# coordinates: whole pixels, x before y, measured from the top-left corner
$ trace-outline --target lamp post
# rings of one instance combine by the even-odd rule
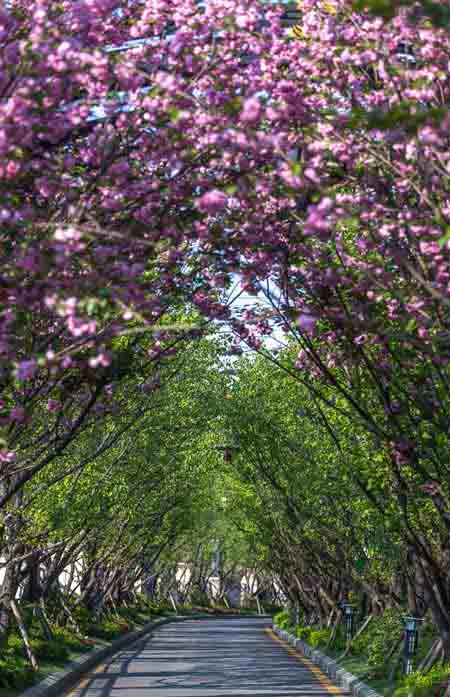
[[[346,632],[346,641],[348,647],[353,637],[354,610],[354,606],[349,603],[342,603],[341,608],[344,616]]]
[[[406,616],[404,619],[405,627],[404,650],[404,670],[405,674],[410,674],[413,670],[413,659],[417,651],[418,643],[419,627],[423,620],[412,616]]]
[[[238,451],[238,447],[230,442],[230,444],[226,443],[228,444],[214,446],[216,450],[223,453],[223,457],[226,463],[231,463],[233,459],[234,454]]]

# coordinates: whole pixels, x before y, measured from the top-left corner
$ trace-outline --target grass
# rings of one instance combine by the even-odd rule
[[[390,695],[397,685],[389,682],[388,677],[383,678],[371,679],[365,678],[369,667],[365,656],[358,656],[349,656],[339,662],[339,664],[349,672],[358,677],[364,682],[384,697],[388,697]],[[335,659],[339,656],[336,652],[336,655],[329,656]]]
[[[45,642],[39,629],[34,623],[29,629],[39,666],[37,673],[32,672],[26,659],[23,644],[16,631],[9,636],[4,655],[7,659],[5,665],[0,669],[5,671],[1,677],[3,684],[0,688],[0,697],[16,697],[29,687],[41,681],[51,674],[63,670],[71,661],[96,649],[110,645],[114,640],[130,631],[141,627],[150,620],[150,612],[140,609],[130,608],[109,617],[99,623],[87,622],[82,629],[84,636],[80,636],[66,630],[55,629],[55,639],[51,642]]]
[[[97,640],[92,646],[83,651],[78,651],[70,652],[69,659],[60,661],[41,659],[39,661],[39,670],[35,675],[34,684],[43,680],[49,675],[62,670],[73,660],[92,651],[108,644],[108,642]],[[27,687],[20,688],[20,689],[1,687],[0,690],[0,697],[17,697],[22,694]],[[27,686],[31,687],[32,685]]]
[[[330,638],[331,630],[299,625],[295,628],[289,627],[290,617],[286,609],[275,616],[275,621],[282,629],[287,629],[313,647],[325,652],[343,668],[384,697],[391,697],[398,688],[404,689],[405,677],[403,673],[401,659],[402,644],[396,644],[396,639],[400,637],[404,627],[399,610],[388,610],[382,616],[375,618],[369,628],[354,641],[349,655],[341,659],[345,646],[345,638],[341,631],[336,638],[333,647],[327,649],[326,645]],[[432,625],[427,623],[421,632],[418,651],[413,663],[416,667],[420,665],[436,639],[436,630]],[[422,689],[423,675],[417,674],[418,689]],[[441,679],[440,674],[429,679],[437,681]],[[407,690],[411,687],[408,683]],[[396,645],[396,651],[392,653]]]
[[[377,692],[384,697],[391,697],[395,689],[399,687],[403,677],[397,669],[396,678],[390,682],[388,675],[374,678],[367,677],[369,670],[369,666],[367,656],[360,654],[351,654],[342,660],[338,660],[343,650],[342,646],[338,649],[329,649],[326,653],[334,660],[338,661],[340,666],[360,679]],[[419,652],[415,660],[415,664],[418,665],[423,657],[427,654],[432,642],[432,637],[426,635],[421,643]],[[320,646],[320,650],[325,651]]]

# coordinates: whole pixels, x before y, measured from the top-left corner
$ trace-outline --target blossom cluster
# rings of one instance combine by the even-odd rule
[[[450,47],[448,29],[431,26],[426,18],[411,20],[406,7],[389,23],[354,9],[350,0],[302,0],[300,34],[289,38],[281,23],[281,8],[248,0],[216,0],[200,5],[194,0],[129,3],[113,0],[11,1],[0,14],[0,174],[1,200],[0,355],[8,386],[2,419],[18,424],[16,408],[26,409],[36,380],[49,372],[57,382],[65,371],[88,368],[94,376],[111,362],[113,338],[137,326],[153,331],[164,313],[181,303],[221,322],[230,319],[229,308],[221,302],[221,293],[237,273],[249,292],[268,280],[282,289],[302,345],[297,367],[310,375],[327,380],[335,366],[367,366],[380,388],[386,411],[391,417],[401,399],[394,389],[401,364],[409,399],[415,399],[417,365],[430,366],[424,411],[440,400],[434,377],[446,373],[449,361],[449,227]],[[256,349],[270,318],[232,325]],[[162,349],[156,338],[148,355],[158,357]]]

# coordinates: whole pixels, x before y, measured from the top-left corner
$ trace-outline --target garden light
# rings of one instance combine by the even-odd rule
[[[346,632],[346,638],[347,644],[351,642],[353,635],[354,608],[352,604],[346,603],[342,603],[341,608],[344,616]]]
[[[418,643],[419,625],[424,620],[410,616],[404,618],[405,627],[404,644],[404,670],[405,674],[413,673],[413,659],[417,651]]]

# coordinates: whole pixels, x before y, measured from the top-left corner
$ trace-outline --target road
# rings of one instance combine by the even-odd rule
[[[90,674],[73,690],[66,695],[72,697],[230,697],[234,696],[253,697],[275,696],[280,697],[326,697],[330,694],[348,696],[347,692],[335,687],[317,670],[273,637],[268,630],[271,621],[259,618],[191,620],[163,626],[128,650],[121,652],[95,672]]]

